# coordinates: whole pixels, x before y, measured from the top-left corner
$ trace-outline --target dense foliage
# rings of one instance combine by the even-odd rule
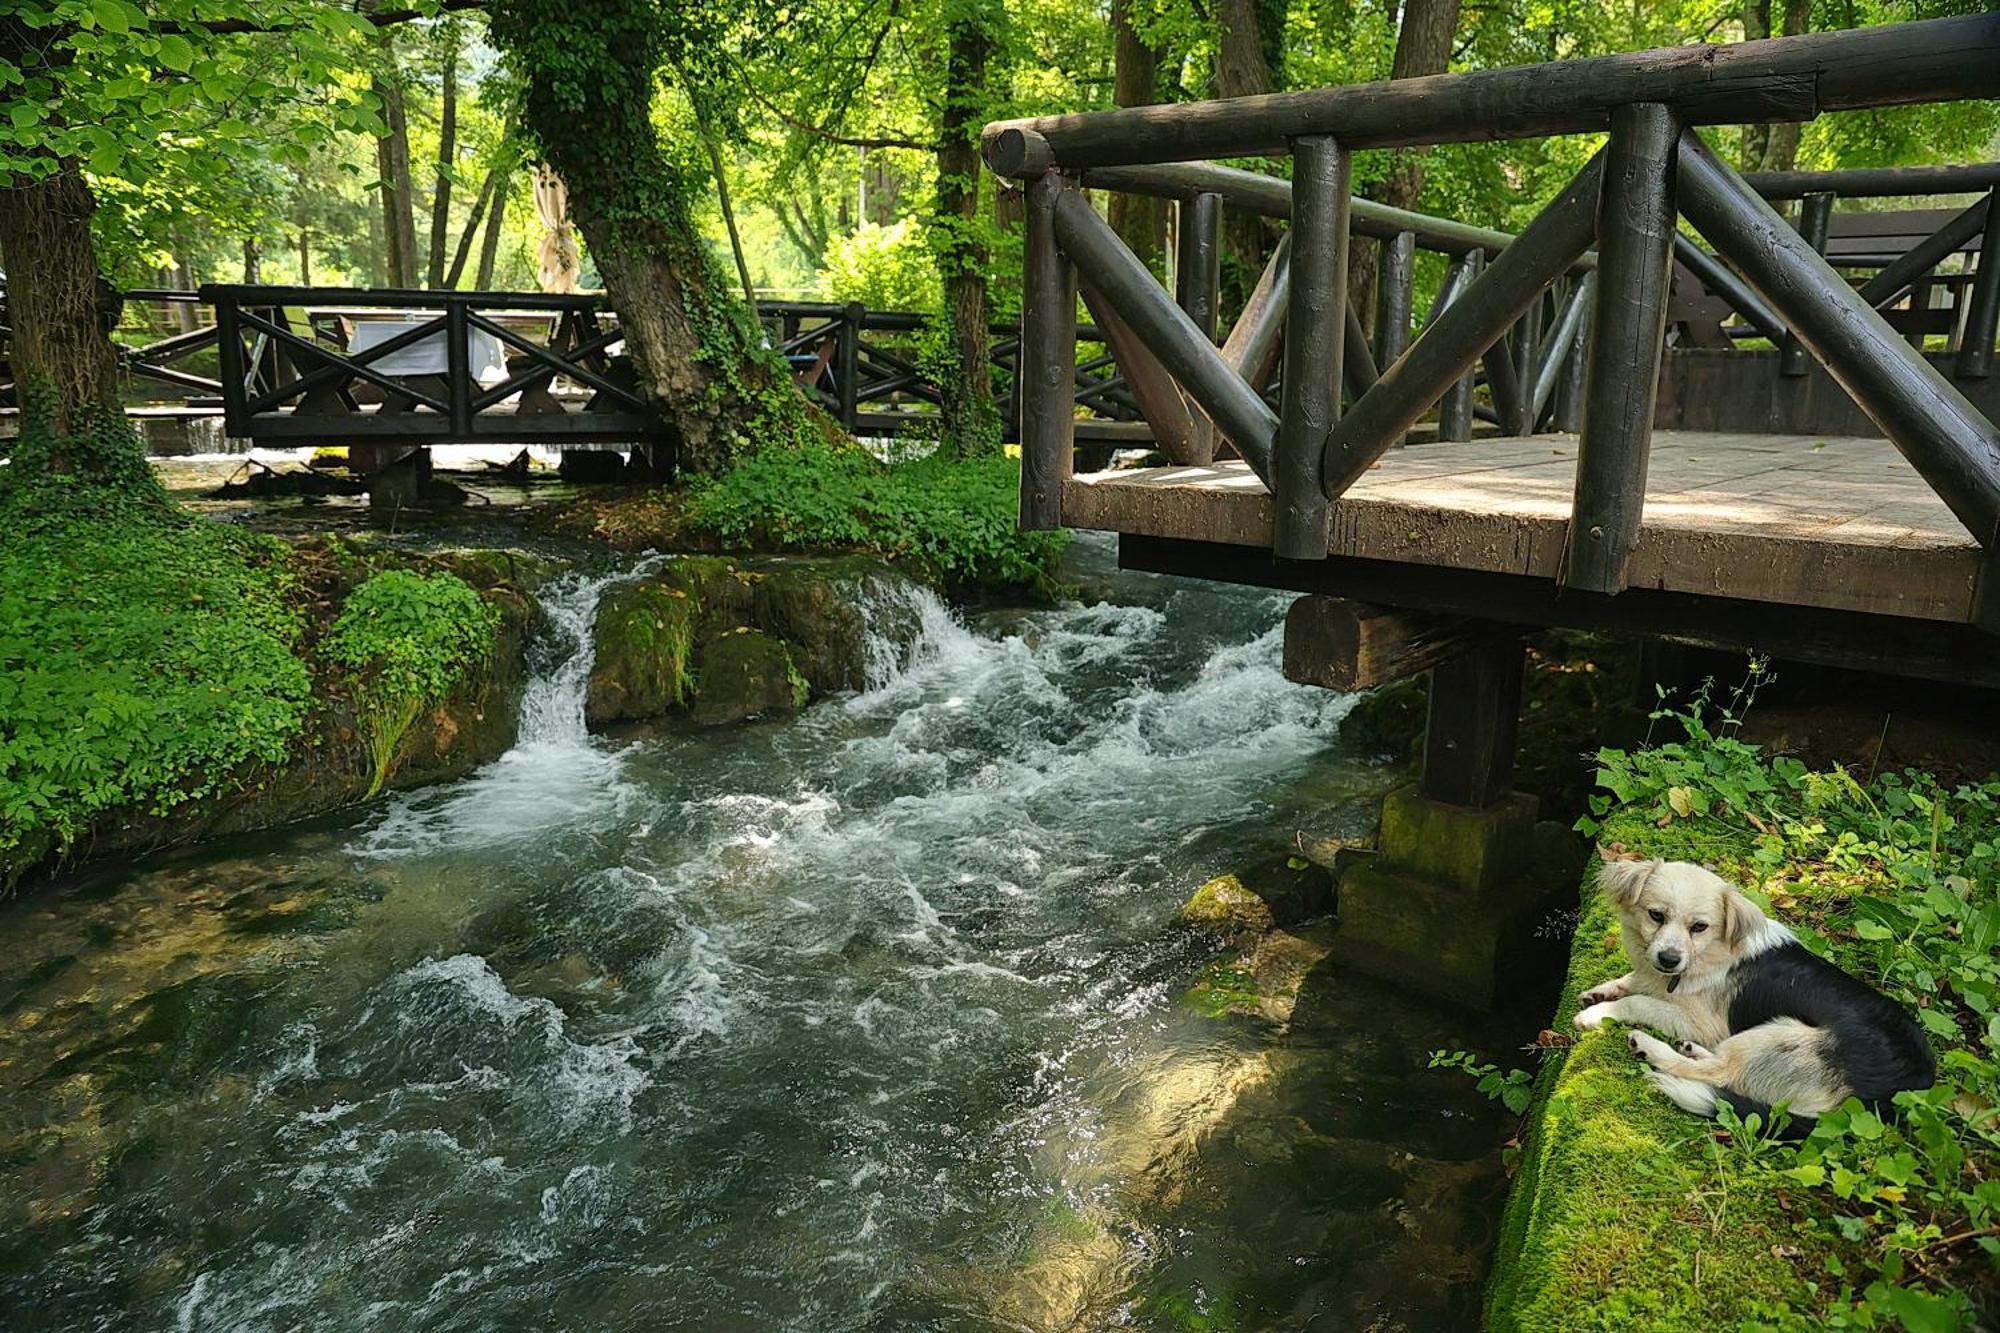
[[[320,648],[327,659],[346,671],[349,690],[369,734],[376,765],[370,795],[381,788],[400,738],[423,708],[436,704],[487,659],[501,616],[470,585],[451,573],[426,575],[392,568],[373,575],[352,591]]]
[[[281,762],[307,711],[309,679],[293,649],[302,631],[283,546],[269,539],[184,515],[146,495],[89,488],[76,495],[61,482],[12,466],[0,471],[0,886],[50,852],[64,849],[106,811],[135,807],[158,813],[213,791],[247,762]],[[28,440],[16,452],[56,448],[50,441]]]
[[[1016,522],[1017,461],[1004,455],[962,460],[938,455],[888,466],[855,448],[815,447],[762,453],[692,493],[687,515],[694,526],[730,542],[797,548],[860,547],[904,560],[931,577],[954,584],[1013,585],[1045,590],[1053,586],[1055,559],[1066,539],[1064,533],[1019,531]]]
[[[1771,1126],[1725,1122],[1719,1133],[1688,1119],[1644,1087],[1618,1033],[1585,1035],[1552,1092],[1548,1114],[1570,1129],[1544,1128],[1539,1170],[1587,1172],[1562,1187],[1575,1207],[1599,1193],[1617,1218],[1557,1239],[1559,1282],[1590,1293],[1608,1319],[1618,1310],[1705,1310],[1710,1323],[1725,1309],[1743,1328],[1903,1328],[1915,1333],[1970,1329],[2000,1313],[2000,779],[1946,788],[1924,774],[1884,774],[1869,780],[1763,753],[1735,736],[1732,718],[1697,701],[1687,710],[1655,715],[1685,736],[1640,750],[1599,753],[1601,793],[1583,827],[1606,842],[1651,855],[1700,861],[1750,889],[1813,950],[1884,990],[1916,1014],[1940,1056],[1936,1087],[1898,1096],[1894,1115],[1882,1119],[1855,1103],[1819,1119],[1802,1144],[1774,1141]],[[1593,901],[1579,930],[1577,990],[1617,968],[1610,916]],[[1649,1243],[1658,1247],[1643,1267],[1650,1292],[1624,1291],[1626,1256]],[[1653,1135],[1658,1144],[1618,1165],[1605,1144],[1631,1145]],[[1591,1178],[1580,1158],[1614,1162],[1606,1178]],[[1604,961],[1592,962],[1602,933]]]

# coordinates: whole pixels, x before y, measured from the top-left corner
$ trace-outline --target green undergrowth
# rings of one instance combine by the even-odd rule
[[[423,709],[440,702],[485,660],[501,621],[500,613],[462,579],[451,573],[425,575],[404,569],[386,569],[369,577],[351,592],[320,647],[326,658],[342,669],[369,740],[374,766],[369,796],[381,790],[400,739]]]
[[[686,515],[691,528],[725,542],[769,549],[862,549],[893,558],[932,582],[965,586],[1023,587],[1045,594],[1055,587],[1055,564],[1066,539],[1060,532],[1021,532],[1017,525],[1018,462],[1002,454],[961,460],[941,453],[887,466],[858,448],[813,445],[761,451],[716,479],[696,483],[687,498]]]
[[[172,508],[146,475],[85,484],[41,471],[27,448],[17,448],[12,465],[0,470],[0,889],[51,853],[66,851],[100,814],[133,806],[159,814],[210,791],[247,760],[280,761],[307,714],[311,680],[294,650],[303,626],[285,546],[274,540],[191,517]]]
[[[1706,864],[1749,889],[1815,949],[1915,1011],[1940,1057],[1937,1087],[1899,1096],[1895,1114],[1883,1120],[1854,1104],[1821,1118],[1804,1143],[1775,1142],[1757,1123],[1712,1125],[1677,1111],[1646,1084],[1616,1025],[1585,1035],[1542,1069],[1489,1294],[1489,1326],[1498,1330],[1900,1329],[1928,1333],[1989,1327],[2000,1312],[2000,795],[2000,778],[1946,789],[1922,773],[1887,774],[1865,781],[1839,768],[1822,773],[1736,740],[1731,719],[1698,700],[1686,712],[1655,716],[1678,723],[1686,738],[1637,750],[1599,752],[1599,794],[1582,826],[1610,847]],[[1579,993],[1626,968],[1609,908],[1587,887],[1556,1029],[1568,1033]]]

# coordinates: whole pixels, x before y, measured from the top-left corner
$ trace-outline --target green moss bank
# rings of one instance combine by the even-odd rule
[[[521,646],[537,612],[529,590],[545,571],[538,562],[506,552],[415,554],[374,550],[330,538],[285,544],[149,504],[66,513],[9,533],[0,572],[0,729],[0,891],[59,867],[280,824],[356,802],[376,792],[460,776],[512,745],[522,678]]]

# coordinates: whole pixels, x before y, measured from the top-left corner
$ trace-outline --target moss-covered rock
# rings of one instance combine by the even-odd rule
[[[614,587],[601,600],[594,629],[597,654],[588,685],[585,716],[592,727],[685,713],[700,725],[723,725],[734,719],[800,708],[811,698],[865,687],[873,655],[882,650],[906,659],[922,630],[915,597],[896,595],[912,582],[877,559],[854,557],[773,560],[744,563],[718,556],[675,558],[646,579]],[[756,636],[749,644],[738,642],[745,630]]]
[[[1301,857],[1274,857],[1211,880],[1198,889],[1176,914],[1176,923],[1230,933],[1267,930],[1276,925],[1293,925],[1334,910],[1333,875],[1323,866]]]
[[[689,718],[698,726],[723,726],[760,716],[789,714],[803,707],[809,698],[809,687],[794,666],[785,642],[759,631],[742,627],[704,642],[700,647],[701,672]]]
[[[596,656],[587,684],[585,712],[588,723],[595,726],[625,719],[658,716],[685,706],[693,696],[694,637],[701,604],[677,581],[646,582],[613,587],[599,602],[594,630]]]

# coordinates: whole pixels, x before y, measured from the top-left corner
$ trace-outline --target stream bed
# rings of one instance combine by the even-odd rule
[[[542,594],[548,614],[515,750],[466,780],[377,802],[359,812],[98,872],[0,905],[0,1326],[26,1330],[646,1330],[1469,1329],[1504,1187],[1498,1152],[1512,1126],[1459,1075],[1425,1068],[1430,1048],[1470,1045],[1502,1058],[1523,1027],[1438,1012],[1319,964],[1308,976],[1290,1025],[1207,1017],[1179,999],[1219,946],[1170,924],[1175,907],[1202,881],[1310,834],[1365,833],[1389,772],[1337,743],[1346,697],[1285,683],[1279,671],[1284,596],[1116,573],[1104,544],[1078,542],[1078,603],[958,617],[926,595],[896,611],[924,618],[914,662],[879,661],[869,689],[781,721],[712,734],[665,729],[593,738],[582,725],[587,626],[606,577],[567,576]]]

